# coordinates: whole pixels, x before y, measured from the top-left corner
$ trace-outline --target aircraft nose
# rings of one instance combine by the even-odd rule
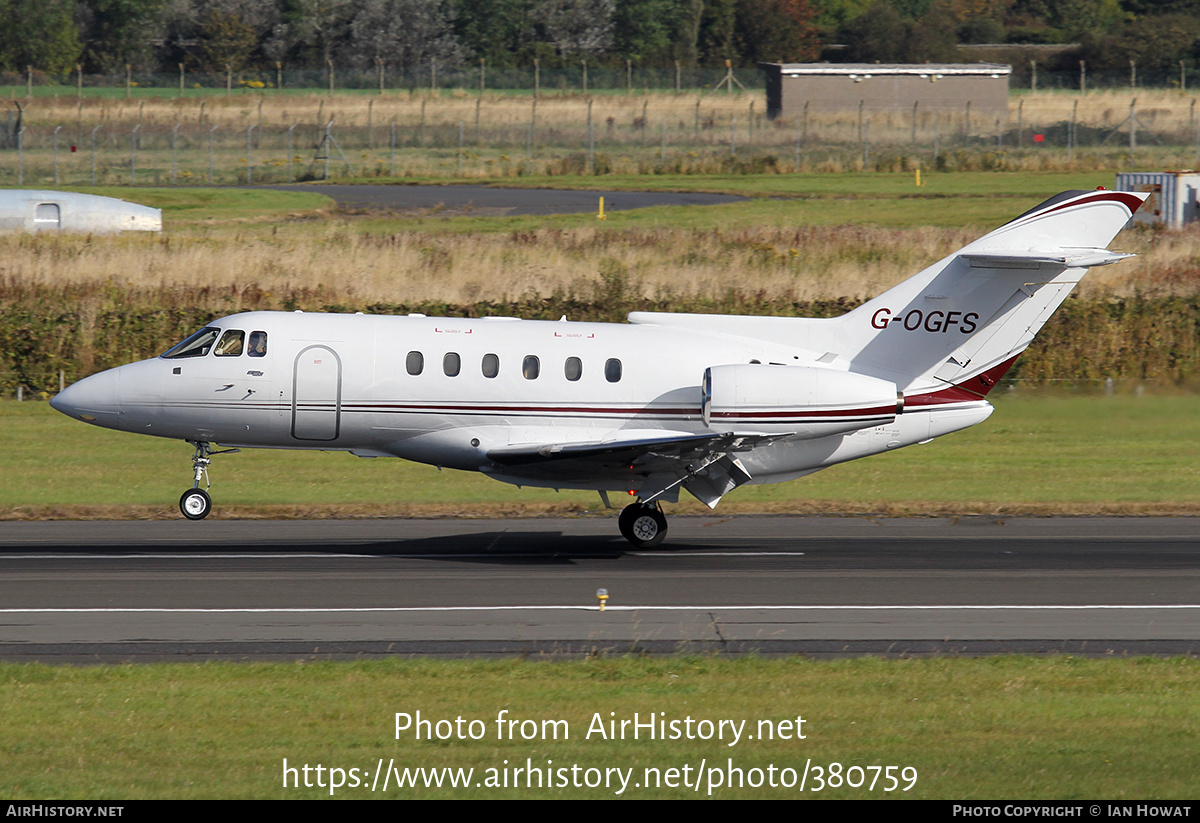
[[[64,414],[93,424],[110,428],[117,428],[121,411],[120,400],[120,369],[111,369],[83,379],[73,384],[57,394],[49,402],[51,407]]]

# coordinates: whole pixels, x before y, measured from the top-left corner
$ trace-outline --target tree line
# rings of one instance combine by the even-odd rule
[[[1095,69],[1123,68],[1132,60],[1149,70],[1194,64],[1200,54],[1200,0],[0,0],[0,73],[23,73],[28,66],[50,75],[120,73],[130,66],[139,71],[229,71],[322,68],[332,63],[356,68],[434,66],[454,69],[483,60],[489,66],[562,68],[586,61],[595,66],[684,67],[751,66],[760,61],[953,62],[962,60],[957,46],[972,43],[1078,43],[1063,63],[1084,59]]]

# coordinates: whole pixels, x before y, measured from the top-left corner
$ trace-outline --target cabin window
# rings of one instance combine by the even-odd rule
[[[615,383],[620,381],[622,377],[622,364],[620,360],[613,358],[606,361],[604,372],[606,380],[611,383]]]
[[[406,369],[409,375],[417,376],[421,374],[423,370],[423,354],[419,351],[411,351],[407,354],[406,361]]]
[[[247,348],[247,352],[250,357],[264,357],[267,352],[267,333],[264,331],[252,331],[249,337],[249,343]]]
[[[444,354],[443,365],[444,374],[449,377],[455,377],[460,373],[461,365],[461,359],[459,354],[454,352]]]
[[[217,356],[225,357],[238,356],[242,354],[243,350],[245,334],[243,330],[229,330],[225,332],[217,346],[215,352]]]
[[[494,378],[498,375],[500,365],[498,355],[491,353],[483,355],[482,364],[482,373],[487,378]]]
[[[565,377],[569,381],[578,381],[582,375],[582,363],[579,357],[570,357],[565,361],[564,368]]]
[[[162,357],[168,359],[175,359],[205,356],[216,341],[222,330],[215,327],[206,327],[197,332],[164,353]]]
[[[527,355],[524,359],[522,367],[522,373],[525,379],[529,380],[533,380],[538,378],[540,371],[540,362],[538,357],[533,355]]]

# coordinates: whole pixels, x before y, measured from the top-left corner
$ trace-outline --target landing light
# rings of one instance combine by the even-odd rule
[[[600,611],[605,611],[605,603],[609,596],[606,588],[598,588],[596,594],[597,597],[600,602]]]

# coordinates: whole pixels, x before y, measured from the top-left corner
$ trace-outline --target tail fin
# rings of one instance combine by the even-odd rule
[[[1144,200],[1146,195],[1112,191],[1070,191],[1050,199],[835,321],[839,353],[851,361],[850,370],[890,379],[902,387],[910,402],[952,402],[983,397],[1025,348],[1090,267],[1109,264],[1132,255],[1116,254],[1104,248],[1121,230]]]

